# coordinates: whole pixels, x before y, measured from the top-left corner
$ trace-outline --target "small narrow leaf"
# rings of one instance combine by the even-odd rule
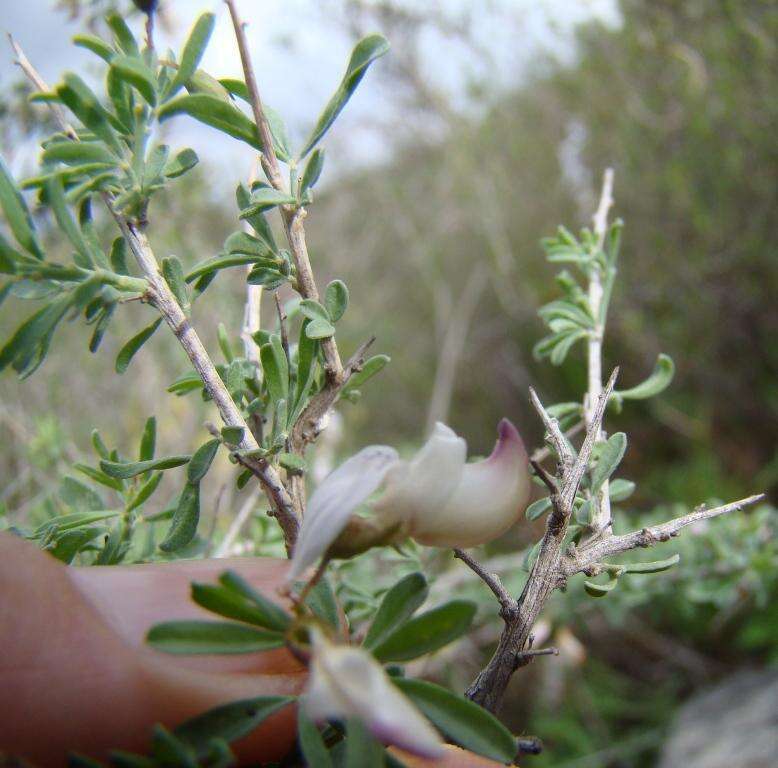
[[[183,267],[180,260],[174,256],[170,256],[162,259],[162,273],[167,283],[179,304],[185,315],[189,316],[191,310],[189,293],[184,276]]]
[[[333,763],[319,730],[306,713],[304,707],[300,707],[297,712],[298,730],[298,743],[306,765],[318,768],[333,768]]]
[[[598,461],[591,474],[591,488],[593,493],[597,492],[605,481],[611,476],[618,466],[622,459],[625,453],[627,445],[627,438],[625,433],[619,432],[611,436],[606,442],[601,451]]]
[[[161,550],[165,552],[173,552],[189,544],[195,536],[200,514],[200,501],[199,484],[187,483],[179,498],[177,506],[173,516],[172,521],[165,538],[159,545]]]
[[[181,54],[179,67],[166,93],[166,99],[175,95],[189,80],[197,69],[201,60],[215,24],[215,15],[211,13],[203,13],[197,19],[188,37]]]
[[[256,149],[261,149],[261,144],[256,126],[251,120],[232,104],[209,94],[196,93],[188,95],[180,95],[163,105],[158,111],[158,119],[162,122],[178,114],[187,114],[199,121],[248,144]]]
[[[346,72],[338,88],[320,115],[312,132],[300,154],[300,159],[304,158],[324,136],[348,101],[366,72],[370,64],[389,50],[389,45],[386,39],[379,34],[371,34],[359,41],[353,50]]]
[[[242,442],[245,431],[243,427],[237,426],[226,426],[221,429],[221,436],[224,442],[230,445],[238,446]]]
[[[406,661],[437,650],[463,635],[469,628],[477,610],[474,602],[463,600],[453,600],[445,604],[417,616],[397,628],[373,649],[374,656],[382,662],[395,661]]]
[[[291,697],[279,696],[271,696],[235,701],[212,709],[185,722],[174,730],[174,735],[194,749],[199,757],[206,757],[210,750],[214,739],[219,739],[229,743],[239,739],[255,730],[267,718],[295,700]]]
[[[31,216],[24,200],[2,158],[0,156],[0,205],[13,235],[21,247],[38,259],[43,259],[43,254],[34,231]]]
[[[349,380],[347,387],[348,391],[362,386],[367,381],[381,371],[392,359],[387,355],[382,354],[371,357],[364,363],[361,370],[353,374]]]
[[[149,416],[145,424],[141,439],[139,450],[139,461],[147,461],[154,458],[156,443],[156,418],[153,416]]]
[[[473,702],[438,685],[421,680],[401,678],[393,678],[393,682],[421,711],[429,720],[453,742],[473,752],[501,763],[512,764],[516,756],[517,748],[516,740],[500,721],[489,712]]]
[[[200,482],[208,471],[211,465],[221,443],[220,439],[215,438],[203,444],[192,456],[187,467],[187,476],[189,483],[194,484]]]
[[[525,511],[525,515],[528,520],[534,521],[542,515],[549,509],[551,508],[551,501],[550,497],[545,497],[530,504]]]
[[[650,398],[660,393],[670,385],[674,376],[675,367],[671,358],[664,354],[660,354],[657,359],[654,369],[649,378],[644,381],[640,384],[632,388],[614,393],[619,398],[637,400]]]
[[[295,454],[284,452],[278,454],[278,459],[281,466],[289,472],[300,474],[304,473],[307,469],[307,464],[304,457]]]
[[[110,63],[112,69],[120,79],[132,85],[141,95],[146,102],[152,107],[156,106],[157,100],[156,90],[157,86],[155,74],[140,58],[118,55],[113,58]]]
[[[194,167],[199,162],[199,158],[195,151],[190,148],[186,148],[177,153],[173,158],[169,159],[163,170],[163,175],[167,178],[171,179],[179,177]]]
[[[601,597],[605,596],[614,589],[618,581],[618,577],[612,574],[605,583],[598,583],[590,581],[585,581],[584,584],[585,591],[592,597]]]
[[[399,627],[406,622],[423,603],[428,595],[428,588],[426,579],[422,573],[417,572],[404,577],[389,589],[384,596],[370,626],[363,642],[364,647],[371,649],[379,645],[386,639]]]
[[[628,563],[620,565],[624,573],[635,574],[639,574],[658,573],[670,569],[680,561],[680,555],[676,553],[667,559],[656,561],[637,563]]]
[[[325,293],[325,307],[329,315],[329,320],[333,323],[337,323],[341,318],[347,309],[349,298],[349,294],[346,284],[340,280],[333,280],[327,286]]]
[[[609,485],[609,492],[610,500],[614,502],[622,501],[630,497],[634,491],[636,486],[635,482],[619,478],[612,481]]]
[[[161,470],[173,468],[180,466],[189,462],[192,457],[189,455],[176,455],[172,456],[144,461],[127,463],[102,460],[100,466],[103,472],[110,477],[121,479],[127,479],[151,470]]]
[[[276,402],[288,399],[289,376],[288,363],[280,338],[277,334],[273,334],[268,344],[263,345],[260,349],[260,358],[265,381],[272,400]]]
[[[311,156],[306,166],[300,185],[300,192],[301,198],[310,189],[315,185],[319,178],[322,171],[325,157],[324,150],[320,149],[316,149]]]
[[[206,609],[223,617],[233,619],[274,631],[279,632],[277,616],[280,610],[274,606],[276,613],[268,613],[266,606],[269,601],[265,601],[261,604],[247,598],[242,594],[222,585],[216,585],[193,583],[191,589],[192,598],[195,603]],[[290,619],[284,614],[287,623],[280,631],[287,627]]]
[[[285,638],[280,633],[261,630],[231,622],[217,622],[188,620],[161,623],[152,627],[147,636],[147,642],[158,650],[173,654],[239,654],[263,651],[282,646]]]
[[[261,620],[256,620],[260,625],[268,629],[281,632],[286,631],[291,621],[289,614],[281,607],[248,584],[237,572],[227,570],[219,576],[219,581],[225,588],[249,601],[262,616]]]
[[[162,322],[162,318],[159,318],[130,339],[121,349],[116,357],[115,369],[117,373],[123,374],[134,356],[140,349],[152,336]]]

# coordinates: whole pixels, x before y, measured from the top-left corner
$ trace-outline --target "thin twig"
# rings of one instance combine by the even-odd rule
[[[517,607],[515,600],[504,586],[496,573],[490,573],[470,555],[460,548],[453,548],[454,557],[463,561],[489,588],[497,598],[501,606],[501,614],[506,621],[515,613]]]
[[[639,548],[649,547],[659,543],[665,542],[678,535],[683,528],[699,521],[709,519],[740,510],[764,499],[766,494],[760,493],[737,501],[709,509],[702,506],[687,514],[666,522],[621,535],[615,535],[595,541],[566,554],[561,563],[561,570],[565,577],[585,571],[594,565],[610,557]]]

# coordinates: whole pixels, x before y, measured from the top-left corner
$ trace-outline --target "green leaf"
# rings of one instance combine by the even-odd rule
[[[74,469],[82,473],[94,481],[112,489],[121,492],[124,487],[122,481],[109,476],[97,469],[81,463],[77,463],[73,465]]]
[[[675,367],[671,358],[664,354],[660,354],[657,359],[654,369],[649,377],[640,384],[632,388],[614,393],[615,396],[625,399],[637,400],[650,398],[660,393],[668,387],[674,376]]]
[[[254,256],[261,258],[275,260],[276,257],[272,249],[264,239],[256,237],[246,232],[240,231],[235,231],[224,241],[224,250],[230,254],[242,254]]]
[[[34,530],[33,536],[38,537],[51,530],[55,531],[57,534],[89,526],[96,522],[98,522],[116,517],[121,514],[121,510],[99,510],[101,511],[79,512],[58,516],[47,521]]]
[[[197,19],[188,37],[181,54],[179,67],[164,97],[168,99],[176,94],[190,79],[197,69],[201,60],[215,24],[215,15],[211,13],[203,13]]]
[[[155,74],[141,59],[124,55],[117,55],[110,62],[111,68],[120,79],[132,85],[150,106],[156,106],[157,100],[157,83]]]
[[[348,382],[347,390],[352,390],[358,388],[371,378],[381,371],[392,359],[387,355],[382,354],[371,357],[363,364],[362,368],[351,376]]]
[[[114,40],[118,48],[125,54],[137,56],[140,52],[136,41],[131,31],[124,20],[121,15],[115,12],[111,12],[106,18],[106,22],[114,34]]]
[[[429,591],[426,579],[422,573],[416,572],[404,577],[390,588],[384,596],[365,637],[363,644],[366,648],[372,649],[378,646],[409,619],[414,613],[425,601]]]
[[[132,500],[127,506],[127,511],[131,511],[138,508],[144,504],[151,496],[155,492],[161,481],[163,476],[163,472],[156,472],[140,487]]]
[[[44,257],[33,228],[32,219],[23,197],[1,156],[0,159],[0,205],[13,235],[21,247],[38,259],[43,259]]]
[[[332,760],[319,730],[305,712],[304,707],[300,707],[297,713],[298,743],[306,765],[318,768],[333,768]]]
[[[122,347],[117,356],[115,364],[116,373],[123,374],[134,356],[140,349],[152,336],[162,322],[162,318],[159,318],[147,326],[134,336]]]
[[[63,84],[59,85],[56,90],[62,100],[88,129],[105,142],[116,155],[122,157],[122,147],[116,134],[110,124],[108,114],[99,102],[97,98],[80,77],[68,72],[63,79]]]
[[[167,283],[185,315],[189,316],[191,309],[190,298],[183,271],[183,267],[180,260],[174,256],[170,256],[162,259],[162,273]]]
[[[285,626],[279,631],[278,613],[280,609],[272,605],[274,612],[270,613],[265,609],[269,601],[265,600],[261,603],[246,598],[243,594],[223,585],[216,585],[192,583],[191,592],[192,598],[195,603],[208,610],[221,616],[261,627],[276,632],[283,631],[289,623],[289,617],[284,614]]]
[[[356,717],[348,718],[346,725],[347,737],[345,743],[345,768],[383,768],[384,764],[383,747],[373,736],[361,720]]]
[[[634,482],[619,478],[618,478],[609,483],[609,492],[610,500],[615,502],[622,501],[630,497],[634,491],[636,486]]]
[[[242,211],[239,218],[244,219],[256,213],[265,211],[280,205],[293,205],[298,202],[295,197],[266,185],[262,185],[254,189],[251,194],[249,207]]]
[[[43,163],[51,163],[60,162],[69,166],[77,166],[87,164],[102,164],[106,166],[116,166],[116,158],[108,151],[103,143],[86,141],[68,141],[49,142],[44,150],[42,156]]]
[[[198,762],[195,754],[189,746],[180,740],[161,725],[157,723],[152,730],[152,752],[154,759],[154,765],[166,768],[198,768]]]
[[[274,291],[287,281],[287,277],[277,270],[260,264],[252,269],[247,278],[247,283],[253,285],[261,285],[270,291]]]
[[[626,450],[627,444],[627,439],[626,434],[622,432],[618,432],[611,436],[606,442],[602,448],[598,461],[591,474],[591,487],[592,493],[598,492],[603,483],[611,476],[618,466],[622,459]]]
[[[251,603],[257,611],[255,615],[255,622],[268,629],[281,632],[286,631],[291,621],[289,614],[281,607],[256,590],[234,571],[229,570],[219,575],[219,582],[227,589]]]
[[[78,253],[75,259],[78,265],[87,269],[94,268],[92,254],[81,230],[69,210],[65,198],[65,194],[62,188],[62,180],[58,178],[53,178],[46,185],[46,192],[49,203],[60,227]]]
[[[269,343],[264,345],[260,349],[260,358],[265,381],[272,400],[276,402],[288,399],[289,377],[288,363],[279,334],[272,334]]]
[[[58,493],[59,498],[67,505],[79,511],[96,511],[104,509],[105,505],[99,495],[91,488],[75,478],[66,475],[60,482]]]
[[[307,469],[307,463],[304,457],[295,454],[284,452],[278,454],[278,459],[281,466],[288,471],[299,474],[304,473]]]
[[[78,34],[73,37],[72,41],[76,46],[84,48],[94,53],[109,64],[115,54],[114,50],[103,40],[97,36],[86,34]]]
[[[155,417],[151,416],[146,419],[140,443],[139,452],[139,461],[147,461],[153,459],[155,455],[157,426]]]
[[[308,606],[315,615],[326,622],[332,627],[337,628],[340,626],[340,613],[337,600],[329,581],[327,578],[322,578],[317,583],[310,591],[305,601],[306,606]]]
[[[598,583],[590,581],[584,581],[584,586],[586,593],[593,597],[604,597],[617,586],[618,578],[616,575],[611,575],[605,583]]]
[[[277,632],[270,632],[231,622],[218,622],[190,620],[163,622],[152,627],[147,636],[147,642],[158,650],[173,654],[241,654],[268,650],[284,645],[284,636]]]
[[[169,528],[164,540],[159,545],[161,550],[165,552],[172,552],[182,548],[191,542],[195,535],[199,521],[200,511],[200,500],[199,483],[187,483],[181,494]]]
[[[358,42],[352,52],[346,72],[338,88],[320,115],[312,132],[300,154],[300,159],[304,158],[321,139],[333,123],[346,104],[361,80],[365,75],[370,64],[389,50],[389,43],[381,34],[373,34],[367,36]]]
[[[221,429],[221,436],[224,442],[228,444],[237,446],[240,445],[243,439],[245,431],[243,427],[237,426],[226,426]]]
[[[528,506],[525,512],[526,519],[533,521],[537,519],[549,509],[551,508],[551,501],[550,497],[545,497],[534,502]]]
[[[268,105],[263,103],[263,108],[270,130],[276,156],[283,162],[288,163],[291,159],[291,151],[285,125],[279,113]],[[222,78],[218,81],[228,92],[239,97],[251,105],[251,99],[245,82],[232,78]]]
[[[322,339],[332,337],[335,333],[335,328],[327,320],[312,320],[306,327],[306,335],[311,339]]]
[[[662,572],[671,568],[680,561],[680,555],[676,553],[667,559],[656,561],[636,563],[628,563],[618,566],[624,573],[635,574],[645,574]]]
[[[440,686],[429,682],[414,679],[400,678],[392,678],[392,682],[414,703],[429,720],[453,742],[475,753],[502,763],[513,763],[517,752],[517,741],[498,719],[475,703]]]
[[[256,126],[251,120],[238,109],[230,103],[208,94],[198,93],[187,95],[180,95],[163,105],[158,111],[158,119],[162,122],[178,114],[187,114],[199,121],[248,144],[256,149],[261,149],[261,144]]]
[[[173,468],[180,466],[189,462],[192,457],[189,455],[176,455],[144,461],[130,463],[101,460],[100,465],[103,472],[110,477],[121,479],[127,479],[151,470],[161,470]]]
[[[349,294],[346,284],[340,280],[333,280],[327,286],[325,293],[325,307],[329,315],[329,320],[333,323],[337,323],[341,318],[347,309],[349,298]]]
[[[185,148],[177,153],[173,158],[169,159],[163,170],[163,175],[167,178],[171,179],[179,177],[193,168],[199,161],[199,157],[193,149],[189,148]]]
[[[189,483],[194,484],[200,482],[208,471],[222,442],[217,437],[203,444],[192,456],[187,467],[187,475]]]
[[[319,178],[323,168],[325,156],[324,150],[320,149],[316,149],[311,156],[306,166],[300,185],[300,196],[303,197],[307,191],[315,185]]]
[[[476,612],[476,605],[472,601],[460,600],[453,600],[447,603],[417,616],[397,628],[372,649],[376,658],[383,662],[394,661],[407,661],[437,650],[460,637],[469,629]]]
[[[293,697],[277,696],[270,696],[235,701],[212,709],[185,722],[174,730],[175,736],[186,743],[197,752],[198,757],[205,757],[210,750],[214,739],[220,739],[230,743],[250,733],[269,717],[281,709],[295,701]]]
[[[258,212],[245,217],[245,220],[249,223],[256,233],[268,246],[273,253],[278,249],[271,228],[263,214]],[[249,192],[243,184],[239,184],[236,189],[236,199],[237,205],[240,210],[246,209],[251,203],[251,197]]]
[[[232,350],[226,328],[225,324],[220,322],[217,328],[217,337],[219,346],[225,359],[228,364],[232,362],[235,356]]]
[[[256,263],[260,261],[260,257],[253,255],[241,255],[221,256],[209,259],[194,267],[186,276],[186,282],[189,283],[199,277],[222,269]]]

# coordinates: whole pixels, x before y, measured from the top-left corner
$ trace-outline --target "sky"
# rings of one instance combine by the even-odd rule
[[[595,16],[613,25],[619,22],[614,0],[396,0],[396,4],[410,8],[436,8],[447,20],[460,21],[467,12],[472,38],[490,54],[487,73],[482,59],[477,62],[461,43],[430,29],[418,38],[419,58],[425,75],[459,107],[467,108],[468,85],[474,75],[487,75],[494,91],[519,85],[544,53],[569,62],[574,56],[571,33],[576,24]],[[343,0],[243,0],[238,3],[248,24],[247,35],[263,100],[282,114],[294,146],[299,146],[341,78],[353,43],[343,23]],[[0,31],[12,33],[48,83],[54,85],[65,71],[93,67],[93,82],[99,78],[99,61],[91,54],[70,44],[71,37],[82,30],[79,23],[70,23],[65,13],[52,10],[52,0],[0,0]],[[361,165],[384,161],[391,150],[385,127],[402,118],[403,101],[381,77],[370,71],[327,140],[333,147],[329,165]],[[169,30],[158,29],[156,47],[179,52],[195,18],[203,11],[213,11],[218,19],[201,67],[217,77],[242,75],[227,8],[221,0],[168,0]],[[218,168],[242,163],[249,168],[252,153],[208,127],[177,117],[172,146],[192,146],[202,158]],[[0,40],[0,90],[19,77],[9,49]],[[14,153],[22,165],[30,165],[37,151],[32,144]],[[140,33],[142,19],[138,15],[130,24]],[[403,55],[396,49],[388,55]]]

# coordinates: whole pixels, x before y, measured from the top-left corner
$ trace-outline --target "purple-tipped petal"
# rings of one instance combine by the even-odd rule
[[[291,565],[287,575],[287,581],[293,581],[322,556],[345,527],[353,511],[361,504],[381,485],[389,468],[398,461],[398,454],[393,448],[385,446],[369,446],[348,459],[323,480],[310,499],[294,550]]]
[[[366,651],[359,647],[334,645],[314,629],[312,636],[314,652],[310,669],[311,677],[303,703],[310,717],[319,722],[327,719],[360,718],[375,737],[385,744],[392,744],[423,757],[434,758],[443,755],[443,746],[440,736],[414,705],[393,684],[379,663]]]
[[[509,420],[503,419],[498,426],[498,439],[491,455],[485,460],[464,465],[457,486],[442,508],[429,510],[426,515],[420,515],[414,522],[412,535],[418,542],[429,546],[450,547],[472,547],[491,541],[507,530],[522,514],[530,498],[531,484],[527,452],[516,428]]]

